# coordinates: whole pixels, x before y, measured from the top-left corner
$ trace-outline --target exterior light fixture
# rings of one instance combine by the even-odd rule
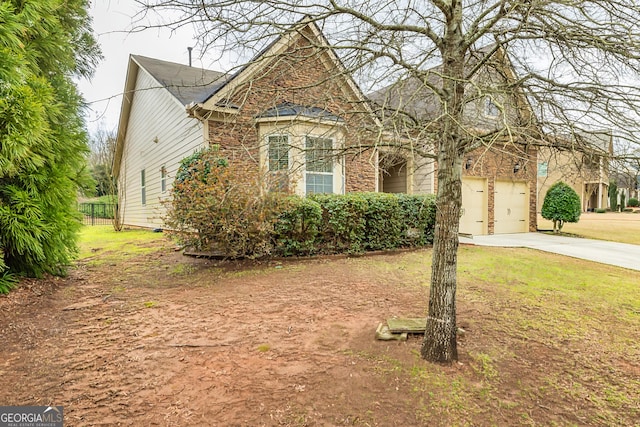
[[[473,163],[473,159],[470,157],[466,159],[465,168],[466,170],[470,169]]]
[[[513,171],[514,173],[518,173],[520,171],[521,167],[520,163],[518,162],[517,161],[514,165]]]

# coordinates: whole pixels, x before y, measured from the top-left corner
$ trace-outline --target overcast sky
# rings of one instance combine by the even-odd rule
[[[84,80],[78,81],[78,86],[90,108],[87,118],[87,125],[91,133],[101,126],[107,130],[115,129],[117,126],[129,55],[136,54],[179,63],[188,63],[188,46],[195,46],[194,33],[190,28],[183,28],[173,33],[167,29],[159,30],[155,29],[131,34],[133,16],[138,12],[134,0],[94,0],[90,12],[93,17],[93,28],[102,49],[104,58],[91,81]],[[203,66],[194,50],[193,66]]]

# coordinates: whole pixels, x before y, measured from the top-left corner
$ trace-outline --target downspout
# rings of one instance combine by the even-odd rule
[[[603,159],[601,156],[599,159],[599,170],[598,191],[598,195],[597,208],[601,210],[602,204],[602,196],[603,174]]]
[[[343,156],[341,164],[342,172],[342,194],[346,194],[346,164],[344,156]]]

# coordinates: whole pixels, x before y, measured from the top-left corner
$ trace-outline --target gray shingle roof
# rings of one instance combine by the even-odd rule
[[[402,111],[419,120],[433,120],[440,112],[440,99],[428,85],[438,88],[442,86],[443,81],[441,64],[421,72],[425,82],[416,77],[410,77],[395,82],[388,86],[368,94],[367,97],[379,108],[394,111]],[[490,44],[480,48],[476,51],[469,54],[466,60],[466,68],[470,69],[479,61],[489,54],[494,55],[497,48],[495,44]],[[493,69],[504,66],[504,62],[500,60],[496,62],[489,61],[485,67]]]
[[[309,107],[287,102],[272,107],[266,110],[257,116],[259,118],[283,117],[300,116],[340,122],[344,121],[343,119],[320,107]]]
[[[148,72],[175,97],[184,105],[203,102],[224,85],[227,80],[224,73],[195,67],[146,57],[138,55],[132,55],[133,59]]]

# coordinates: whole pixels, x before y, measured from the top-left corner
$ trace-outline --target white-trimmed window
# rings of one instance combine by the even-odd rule
[[[287,135],[272,135],[268,137],[268,167],[270,172],[284,171],[288,171],[289,167],[289,141]]]
[[[144,169],[142,170],[141,171],[140,177],[141,187],[141,202],[143,206],[146,205],[146,182],[145,169]]]
[[[268,137],[268,168],[270,175],[270,181],[269,188],[273,191],[288,191],[289,185],[290,164],[289,157],[290,148],[288,135],[272,135]]]
[[[166,192],[166,182],[167,174],[166,167],[163,165],[160,170],[161,180],[161,192],[164,193]]]
[[[334,185],[334,181],[333,140],[328,138],[306,136],[305,140],[306,190],[306,194],[319,193],[333,193]]]

